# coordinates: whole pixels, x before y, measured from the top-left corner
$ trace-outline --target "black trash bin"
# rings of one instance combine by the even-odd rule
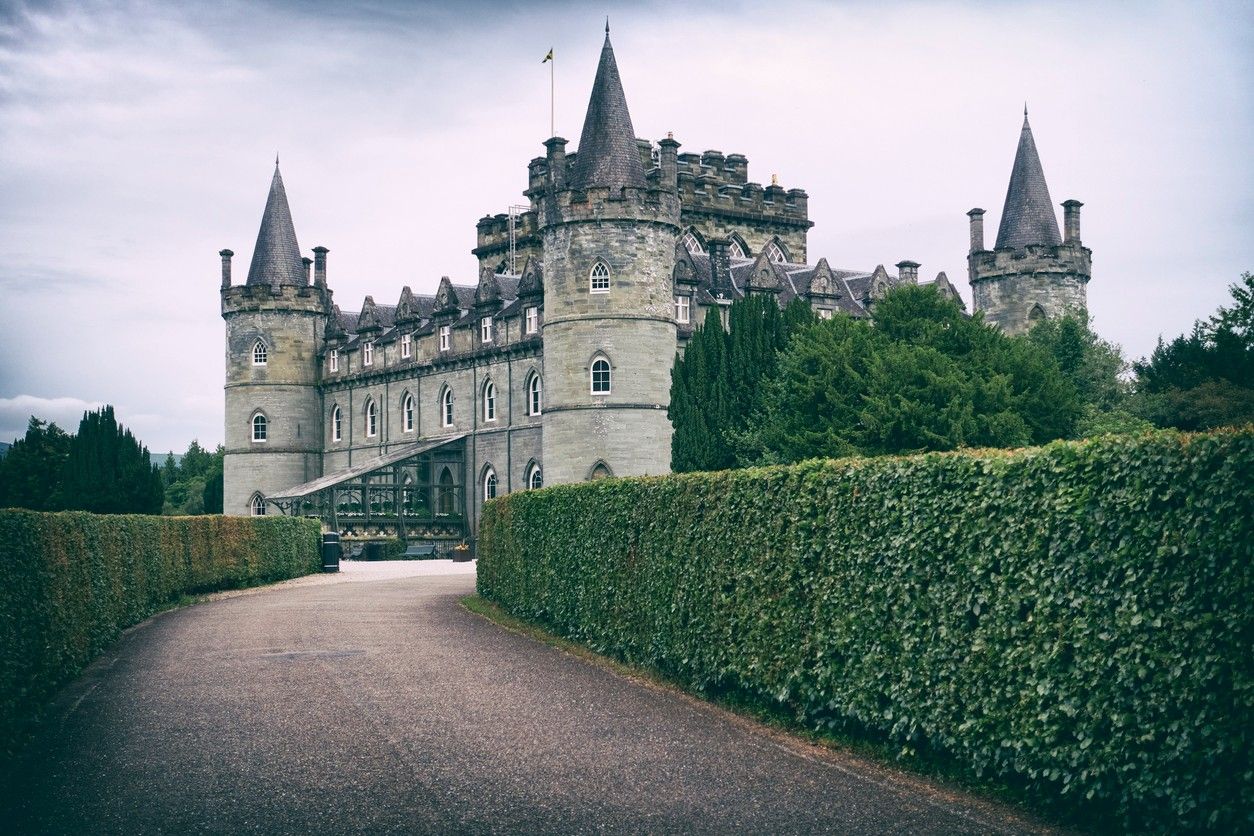
[[[383,557],[383,544],[379,542],[369,542],[365,544],[365,549],[363,555],[363,560],[380,561]]]
[[[340,541],[340,535],[334,532],[323,534],[322,553],[322,572],[339,572],[342,547]]]

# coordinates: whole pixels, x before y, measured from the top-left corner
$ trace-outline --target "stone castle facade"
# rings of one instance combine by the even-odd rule
[[[478,281],[463,286],[443,277],[434,296],[402,290],[394,306],[366,298],[356,313],[339,309],[327,281],[327,248],[302,258],[277,164],[245,284],[232,283],[232,251],[222,250],[221,300],[226,327],[226,412],[225,513],[316,513],[336,528],[435,539],[466,538],[487,498],[521,489],[612,476],[668,473],[672,430],[667,418],[672,360],[711,308],[724,313],[734,300],[754,292],[774,295],[782,305],[803,297],[822,318],[841,312],[861,318],[894,285],[919,282],[917,262],[899,261],[897,271],[833,269],[824,258],[808,262],[808,197],[804,190],[750,182],[747,158],[738,154],[680,154],[672,136],[653,143],[636,137],[607,32],[577,153],[559,136],[544,142],[546,153],[528,164],[527,205],[479,220],[477,231]],[[972,210],[969,266],[977,310],[1010,331],[1020,330],[1036,317],[1083,306],[1090,252],[1079,244],[1078,202],[1067,202],[1067,239],[1061,241],[1026,119],[996,249],[982,248],[982,210]],[[962,304],[956,291],[942,272],[933,284]]]

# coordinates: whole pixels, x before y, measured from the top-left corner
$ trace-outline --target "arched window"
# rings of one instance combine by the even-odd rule
[[[264,497],[259,493],[255,493],[250,501],[250,513],[254,516],[262,516],[266,515],[266,505]]]
[[[337,405],[333,407],[331,419],[332,431],[332,440],[338,442],[342,440],[342,415],[340,407]]]
[[[377,435],[378,427],[378,415],[376,402],[373,400],[368,400],[365,411],[366,437],[373,437]]]
[[[608,293],[610,289],[610,271],[607,264],[603,261],[598,259],[590,271],[590,291],[594,293]]]
[[[743,259],[747,258],[747,253],[745,249],[739,241],[733,238],[729,246],[728,251],[731,258]]]
[[[542,380],[539,373],[533,372],[528,383],[528,415],[533,416],[540,416],[542,409]]]
[[[265,442],[268,437],[268,421],[264,414],[258,413],[253,416],[252,421],[252,442]]]
[[[613,475],[608,466],[603,461],[599,461],[592,469],[589,476],[589,480],[593,481],[606,478],[611,478]]]
[[[539,465],[533,463],[528,470],[527,479],[527,483],[528,489],[534,490],[543,487],[542,471]]]
[[[485,385],[483,391],[483,418],[485,422],[496,421],[496,404],[495,385],[489,380]]]
[[[768,260],[775,263],[783,263],[787,261],[786,255],[780,245],[773,240],[766,245],[764,251]]]
[[[483,484],[483,497],[485,501],[496,498],[497,493],[498,482],[495,470],[490,466],[485,469]]]
[[[1045,318],[1045,312],[1041,305],[1035,303],[1028,314],[1028,320],[1031,324],[1037,322]]]
[[[443,427],[449,427],[453,426],[454,419],[453,402],[453,394],[452,389],[446,386],[441,395],[441,418]]]
[[[406,394],[402,401],[402,426],[404,432],[414,432],[414,400],[412,395]]]
[[[456,511],[456,489],[453,475],[449,468],[445,467],[442,471],[438,481],[437,501],[438,515],[453,515]]]
[[[267,365],[268,353],[265,343],[260,338],[254,343],[253,350],[253,365]]]
[[[611,391],[611,365],[606,357],[597,357],[593,362],[591,368],[591,393],[595,395],[608,395]]]
[[[681,238],[680,241],[690,253],[699,254],[704,252],[702,245],[692,230],[688,230]]]

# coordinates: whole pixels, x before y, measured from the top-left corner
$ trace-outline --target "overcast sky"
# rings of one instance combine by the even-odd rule
[[[549,71],[540,58],[556,48],[556,132],[577,142],[607,14],[637,134],[657,140],[671,130],[686,150],[747,154],[751,180],[807,189],[811,199],[810,261],[826,256],[833,267],[864,269],[915,259],[926,279],[943,269],[966,295],[967,209],[987,208],[987,235],[995,235],[1026,100],[1052,198],[1083,200],[1083,241],[1094,250],[1089,302],[1097,330],[1136,358],[1213,311],[1243,270],[1254,270],[1252,34],[1250,3],[943,2],[895,3],[476,3],[438,4],[74,2],[0,4],[0,441],[20,435],[31,412],[74,428],[83,409],[106,401],[153,451],[182,450],[193,437],[210,447],[223,440],[223,330],[218,297],[220,248],[234,249],[238,282],[246,274],[277,151],[301,247],[329,246],[329,282],[342,309],[357,309],[364,295],[393,304],[403,285],[432,294],[441,275],[474,283],[475,221],[522,201],[527,165],[549,132]]]

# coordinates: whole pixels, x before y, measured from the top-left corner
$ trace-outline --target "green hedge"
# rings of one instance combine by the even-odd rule
[[[47,513],[0,509],[0,566],[4,574],[0,587],[0,751],[12,756],[24,729],[54,693],[119,636],[120,631],[178,600],[183,595],[262,584],[317,571],[320,567],[318,522],[299,518],[202,516],[176,517],[125,515],[95,515],[81,512]]]
[[[702,691],[726,690],[774,702],[811,726],[887,741],[908,757],[929,754],[1108,826],[1155,830],[1237,830],[1249,826],[1254,813],[1252,648],[1254,644],[1254,428],[1203,435],[1149,434],[1018,450],[809,462],[794,466],[607,481],[512,494],[485,505],[480,532],[479,592],[508,610],[609,655],[652,668]]]

